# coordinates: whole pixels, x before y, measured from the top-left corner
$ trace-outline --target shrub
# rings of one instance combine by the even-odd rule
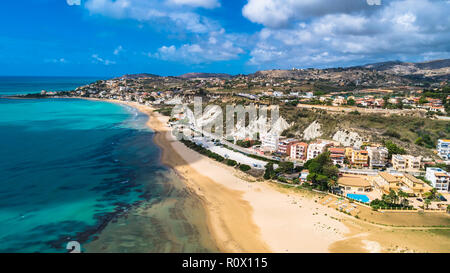
[[[249,171],[251,168],[249,165],[241,164],[239,167],[240,170],[244,172]]]
[[[237,164],[238,163],[234,160],[228,159],[227,158],[226,163],[228,166],[236,166]]]

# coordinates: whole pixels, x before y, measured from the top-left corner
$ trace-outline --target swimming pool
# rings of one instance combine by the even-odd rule
[[[370,201],[370,200],[366,195],[358,194],[347,194],[347,197],[366,203],[369,203]]]

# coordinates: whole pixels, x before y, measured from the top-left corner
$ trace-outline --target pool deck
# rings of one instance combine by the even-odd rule
[[[353,216],[358,214],[359,212],[358,205],[355,203],[351,203],[348,199],[335,197],[336,196],[327,195],[322,198],[319,202],[321,204],[328,207],[337,209],[338,210],[351,214]]]

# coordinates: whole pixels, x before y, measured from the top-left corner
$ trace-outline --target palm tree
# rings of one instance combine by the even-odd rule
[[[399,190],[398,195],[401,199],[401,202],[400,203],[405,206],[406,206],[408,205],[404,205],[408,203],[407,196],[408,198],[408,194],[405,192],[401,190]]]
[[[336,185],[337,184],[335,180],[331,179],[329,179],[327,183],[329,189],[333,189]]]
[[[429,198],[432,200],[434,200],[436,197],[437,192],[436,188],[432,188],[432,190],[430,192],[431,194]]]
[[[394,190],[390,190],[389,195],[389,197],[392,203],[396,204],[398,199],[398,197],[395,191]]]
[[[430,199],[425,199],[424,201],[425,207],[427,210],[430,204],[431,204],[431,200]]]

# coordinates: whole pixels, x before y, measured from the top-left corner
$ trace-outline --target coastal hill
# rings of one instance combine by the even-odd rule
[[[276,78],[286,78],[297,79],[316,80],[320,79],[325,80],[354,80],[362,75],[372,78],[378,78],[394,82],[400,82],[409,83],[418,77],[424,79],[437,79],[446,80],[450,79],[450,59],[444,59],[418,63],[410,63],[398,61],[390,61],[343,68],[344,67],[319,69],[310,68],[306,69],[300,69],[294,68],[287,70],[276,69],[274,70],[262,70],[249,75],[249,77]],[[413,77],[403,77],[405,76],[415,76]]]
[[[171,78],[190,79],[197,79],[214,78],[218,78],[229,79],[233,77],[232,75],[223,73],[187,73],[177,76],[168,76]],[[162,76],[154,74],[146,73],[140,73],[136,74],[126,74],[120,77],[114,78],[115,79],[135,79],[162,78]]]
[[[227,79],[232,78],[232,76],[228,74],[222,73],[188,73],[178,76],[178,78],[188,79],[203,78],[223,78]]]
[[[448,76],[450,73],[450,59],[442,59],[440,60],[435,60],[426,62],[414,63],[402,62],[398,61],[384,62],[364,65],[363,68],[374,69],[378,71],[381,71],[396,75],[416,75],[426,77],[433,77]]]
[[[286,69],[261,70],[251,74],[234,76],[226,73],[188,73],[177,76],[166,77],[169,78],[174,78],[186,80],[214,78],[225,79],[231,79],[244,76],[250,78],[296,79],[297,80],[322,80],[346,84],[353,81],[357,85],[363,82],[370,81],[388,82],[407,85],[424,80],[450,80],[450,59],[442,59],[425,62],[413,63],[397,61],[391,61],[375,63],[349,67],[342,67],[318,69],[314,68],[300,69],[296,68]],[[167,78],[158,75],[146,73],[140,73],[138,74],[127,74],[116,79]]]
[[[150,78],[160,78],[161,76],[153,74],[145,73],[141,73],[137,74],[127,74],[120,77],[114,79],[133,79]]]

